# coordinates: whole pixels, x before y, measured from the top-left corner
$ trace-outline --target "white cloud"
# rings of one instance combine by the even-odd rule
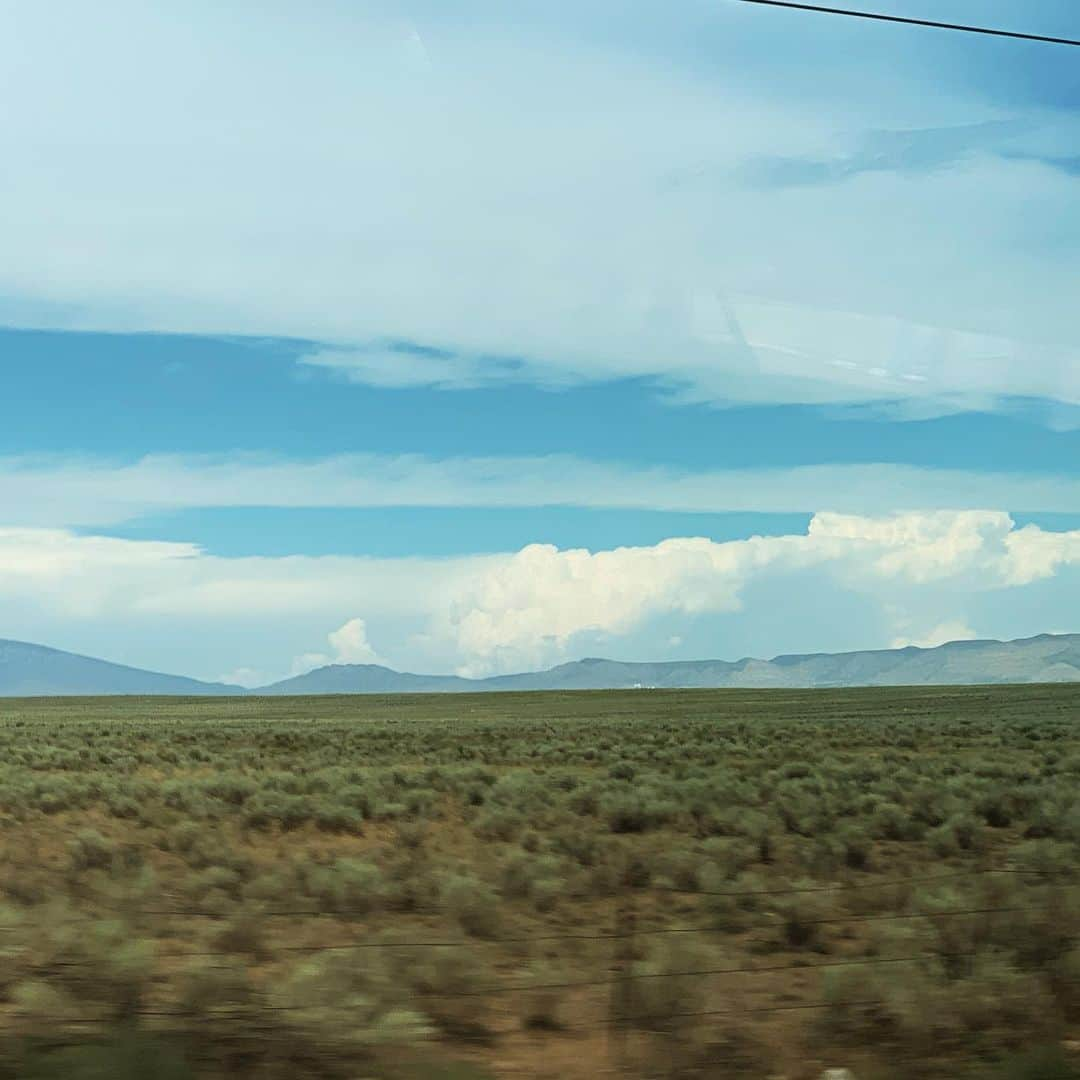
[[[324,653],[311,652],[301,654],[295,658],[289,672],[291,676],[306,674],[313,670],[326,666],[333,663],[333,658]]]
[[[338,629],[326,636],[332,650],[330,654],[309,652],[296,657],[292,665],[291,674],[299,675],[320,667],[335,664],[353,665],[384,664],[367,639],[367,630],[365,620],[353,617]]]
[[[255,688],[266,684],[270,681],[263,672],[249,667],[240,667],[219,676],[215,681],[231,685]]]
[[[1063,566],[1080,562],[1080,532],[1049,532],[1029,526],[1011,533],[1004,538],[1008,559],[1008,580],[1010,584],[1021,585],[1052,576]]]
[[[890,647],[899,648],[914,646],[921,648],[931,648],[954,641],[975,640],[978,635],[962,620],[956,619],[937,624],[921,636],[913,638],[904,636],[900,636],[893,639]]]
[[[1080,335],[1074,315],[1076,180],[1041,159],[1072,155],[1076,132],[1060,114],[992,103],[953,76],[926,79],[923,57],[886,34],[860,36],[858,49],[842,47],[832,20],[790,21],[731,5],[690,6],[662,21],[641,6],[601,16],[563,4],[544,17],[513,6],[468,5],[452,17],[428,4],[408,23],[394,4],[231,7],[190,2],[182,19],[165,3],[123,0],[100,4],[0,4],[0,93],[28,104],[0,117],[6,164],[0,187],[0,299],[5,322],[88,328],[286,335],[329,344],[313,361],[380,385],[466,385],[512,377],[554,382],[654,375],[700,400],[843,401],[933,396],[982,405],[1005,393],[1080,399]],[[407,339],[461,358],[391,356],[384,344]],[[812,176],[822,162],[842,165],[829,182],[776,183],[777,172]],[[722,60],[705,65],[685,40],[710,40]],[[801,76],[809,62],[816,73],[808,94]]]
[[[934,469],[888,464],[833,465],[706,471],[624,465],[567,456],[433,459],[415,455],[358,454],[307,462],[285,461],[251,454],[212,458],[153,455],[128,463],[77,460],[0,458],[0,502],[6,523],[33,526],[105,526],[167,511],[209,507],[566,506],[691,511],[813,512],[823,507],[852,514],[880,514],[899,509],[973,509],[988,505],[1005,506],[1016,512],[1073,512],[1080,504],[1080,478],[1064,473],[1057,475]],[[814,528],[825,529],[825,517]]]
[[[1031,526],[1017,530],[1008,515],[989,511],[936,511],[874,517],[819,513],[806,533],[717,543],[703,538],[673,538],[654,545],[593,552],[532,545],[512,554],[450,559],[288,558],[218,558],[190,546],[87,537],[61,530],[0,529],[0,632],[96,653],[103,635],[125,643],[114,655],[126,662],[213,676],[232,665],[288,672],[295,656],[298,670],[329,662],[385,663],[414,670],[507,671],[558,662],[600,641],[614,647],[632,634],[647,658],[670,648],[669,616],[687,624],[704,617],[728,619],[733,627],[750,614],[748,600],[762,585],[776,585],[784,610],[780,624],[802,619],[815,628],[807,648],[827,648],[837,632],[810,594],[783,582],[826,581],[833,596],[856,596],[878,614],[884,634],[864,647],[968,634],[964,609],[985,593],[1017,598],[997,623],[1011,633],[1027,590],[1080,567],[1080,531],[1052,532]],[[1066,625],[1076,606],[1068,589],[1058,589],[1045,605],[1045,625]],[[330,626],[330,652],[300,656]],[[176,660],[184,647],[209,657],[196,666]],[[369,634],[381,644],[376,655]]]
[[[468,662],[460,669],[465,675],[540,665],[562,656],[573,638],[586,632],[623,635],[651,615],[674,611],[688,614],[739,610],[741,588],[754,572],[781,558],[789,565],[814,560],[814,555],[796,536],[717,543],[704,539],[668,539],[652,547],[624,548],[594,553],[582,550],[561,551],[550,545],[531,545],[488,571],[476,588],[458,597],[448,614],[445,631]]]
[[[989,571],[1006,555],[1004,544],[1013,527],[1011,516],[1002,512],[969,512],[954,514],[899,514],[877,519],[829,513],[817,514],[810,524],[810,536],[825,542],[838,541],[871,554],[870,571],[875,574],[905,579],[913,583],[922,584],[972,570]]]
[[[353,618],[337,630],[330,634],[328,639],[333,649],[338,662],[345,664],[377,664],[381,662],[368,640],[366,625],[363,619]]]
[[[543,365],[495,357],[461,356],[413,349],[378,347],[360,350],[322,349],[301,358],[302,365],[336,372],[353,382],[384,388],[407,388],[428,387],[444,389],[470,389],[497,383],[520,382],[563,384],[579,380],[569,373],[556,373]]]
[[[1005,513],[973,511],[895,514],[880,519],[827,513],[815,515],[806,535],[760,538],[719,543],[704,539],[670,539],[651,547],[618,549],[594,553],[534,545],[489,568],[473,589],[457,597],[441,629],[468,661],[459,669],[466,675],[540,665],[562,658],[577,640],[589,634],[623,635],[655,616],[673,613],[686,615],[740,611],[747,586],[755,580],[817,567],[834,577],[837,588],[851,588],[886,601],[948,582],[974,591],[1005,587],[1050,576],[1065,562],[1080,563],[1080,532],[1050,533],[1031,527],[1014,533],[1012,519]],[[1023,537],[1023,551],[1037,549],[1040,558],[1020,560],[1009,537]],[[923,636],[923,640],[961,628],[949,620]]]

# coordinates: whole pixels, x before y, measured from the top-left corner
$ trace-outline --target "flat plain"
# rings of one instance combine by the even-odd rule
[[[289,698],[24,699],[0,701],[0,1075],[24,1077],[448,1077],[737,1076],[807,1080],[834,1066],[865,1077],[1072,1077],[1069,1049],[1080,1032],[1080,895],[1075,888],[1080,835],[1080,685],[808,691],[654,691]]]

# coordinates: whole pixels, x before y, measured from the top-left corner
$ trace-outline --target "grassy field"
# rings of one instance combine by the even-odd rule
[[[1068,1051],[1080,1031],[1080,895],[1073,890],[1080,844],[1080,686],[817,691],[670,691],[411,697],[31,700],[0,702],[0,1075],[16,1077],[449,1077],[738,1076],[803,1080],[840,1065],[865,1078],[987,1076],[1048,1080],[1074,1075]]]

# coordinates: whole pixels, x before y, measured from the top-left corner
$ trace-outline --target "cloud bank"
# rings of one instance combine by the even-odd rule
[[[987,632],[968,611],[983,594],[1003,598],[1005,623],[1023,609],[1029,591],[1080,569],[1080,532],[1016,527],[1008,514],[988,511],[930,511],[872,517],[820,512],[806,533],[717,543],[703,538],[673,538],[654,545],[592,552],[531,545],[515,553],[454,559],[216,558],[188,545],[85,537],[64,530],[0,529],[0,599],[12,636],[47,638],[70,647],[82,626],[89,641],[105,626],[122,624],[152,638],[153,627],[199,624],[204,646],[218,659],[207,673],[265,663],[255,652],[264,623],[275,623],[278,650],[300,644],[291,656],[272,657],[279,675],[323,662],[383,662],[414,670],[451,670],[477,675],[541,666],[632,639],[652,657],[670,647],[671,629],[706,619],[721,630],[760,615],[763,592],[771,589],[786,622],[815,617],[814,584],[826,582],[831,595],[853,597],[879,620],[879,645]],[[1042,613],[1057,626],[1075,617],[1062,589],[1057,608]],[[305,650],[329,633],[332,653]],[[829,648],[828,635],[843,628],[818,628],[820,648]]]
[[[1015,51],[1016,78],[997,66],[992,90],[974,68],[996,55],[985,42],[958,42],[928,80],[926,53],[936,41],[728,5],[686,5],[677,18],[656,6],[554,5],[543,16],[529,5],[466,4],[452,19],[435,5],[419,5],[409,20],[397,4],[278,6],[279,20],[264,9],[188,3],[181,20],[167,3],[117,0],[100,7],[63,0],[47,5],[0,3],[0,89],[31,106],[0,117],[6,159],[0,219],[6,257],[0,271],[0,318],[16,325],[290,336],[314,342],[310,364],[374,385],[460,387],[517,379],[549,384],[648,376],[697,401],[838,402],[933,400],[984,409],[1011,395],[1080,401],[1080,333],[1073,313],[1077,255],[1076,118],[1025,91],[1024,65],[1041,61]]]
[[[151,515],[189,509],[223,507],[519,507],[560,506],[702,512],[813,512],[823,508],[862,515],[917,509],[976,509],[992,504],[1023,513],[1074,512],[1080,504],[1080,478],[1069,474],[985,472],[886,464],[828,465],[706,471],[630,465],[569,456],[433,458],[416,455],[355,454],[304,462],[251,454],[224,457],[151,455],[128,463],[60,458],[0,458],[0,505],[7,525],[105,527]]]

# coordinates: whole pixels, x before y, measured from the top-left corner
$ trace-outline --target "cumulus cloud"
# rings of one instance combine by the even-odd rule
[[[1075,531],[1051,532],[1029,526],[1011,533],[1004,538],[1008,561],[1007,577],[1010,584],[1021,585],[1052,576],[1063,566],[1080,562],[1080,532]]]
[[[887,634],[866,647],[971,636],[964,607],[986,592],[1017,596],[1080,565],[1080,530],[1052,531],[1032,526],[1016,529],[1009,514],[991,511],[925,511],[874,516],[825,513],[815,515],[806,534],[717,542],[701,538],[674,538],[652,545],[592,552],[533,543],[517,553],[456,558],[220,558],[192,546],[80,536],[60,529],[0,529],[0,608],[5,636],[34,636],[70,647],[77,645],[80,625],[91,652],[104,627],[121,627],[128,644],[123,660],[174,670],[176,625],[199,627],[192,646],[213,651],[214,663],[193,673],[215,676],[229,665],[302,670],[325,663],[384,663],[413,670],[454,670],[474,675],[525,669],[571,658],[595,643],[617,643],[631,635],[653,657],[675,646],[672,620],[743,619],[753,590],[810,575],[837,595],[856,595],[878,613]],[[812,615],[797,588],[782,592],[786,619]],[[303,655],[303,640],[320,624],[330,650]],[[170,653],[153,652],[151,628],[169,626]],[[1072,608],[1065,593],[1046,617],[1056,625],[1068,620]],[[809,647],[827,647],[831,628],[825,611]],[[272,662],[252,654],[258,641],[273,654]],[[281,658],[281,649],[294,642],[300,646]]]
[[[751,575],[781,558],[792,566],[816,557],[797,537],[784,537],[720,543],[705,539],[669,539],[651,547],[622,548],[594,553],[582,550],[561,551],[551,545],[531,545],[488,572],[475,589],[457,598],[448,615],[446,629],[468,661],[460,670],[465,675],[512,669],[520,664],[538,665],[562,656],[575,637],[584,633],[624,634],[651,615],[672,610],[689,614],[738,610],[740,589]]]
[[[898,636],[891,641],[891,648],[901,648],[909,646],[914,646],[920,648],[932,648],[953,641],[975,640],[978,635],[963,620],[955,619],[937,624],[921,636],[916,637]]]
[[[338,662],[350,664],[373,664],[381,662],[367,639],[367,632],[364,620],[359,618],[353,618],[328,636]]]
[[[827,546],[849,546],[870,556],[866,568],[871,574],[903,579],[919,585],[966,572],[1000,573],[999,565],[1006,554],[1005,542],[1013,528],[1012,518],[1004,512],[969,512],[965,513],[898,514],[876,519],[830,513],[817,514],[809,525],[809,537]]]
[[[365,664],[384,664],[367,639],[367,630],[365,620],[358,618],[353,618],[327,636],[332,652],[328,654],[324,653],[306,653],[299,656],[293,661],[291,674],[303,674],[316,668],[334,664],[356,665]]]
[[[865,646],[970,636],[969,608],[983,595],[1000,594],[1005,611],[995,624],[1010,634],[1009,610],[1022,611],[1026,591],[1080,569],[1080,530],[1055,532],[1032,526],[1017,529],[1008,514],[991,511],[924,511],[875,516],[820,513],[805,533],[722,542],[699,538],[672,538],[653,545],[592,552],[534,544],[512,554],[440,559],[379,559],[350,557],[219,558],[190,545],[119,540],[44,529],[0,529],[0,608],[5,636],[43,640],[92,652],[105,631],[125,639],[124,661],[175,670],[177,627],[192,627],[190,648],[214,658],[188,671],[209,676],[249,665],[286,674],[295,661],[297,671],[327,662],[381,663],[418,670],[455,670],[474,675],[540,666],[572,657],[599,643],[614,645],[633,636],[646,657],[668,653],[683,624],[706,618],[726,620],[734,627],[756,612],[747,605],[765,586],[778,588],[784,622],[800,619],[817,628],[807,648],[828,648],[835,629],[807,592],[784,582],[827,582],[832,596],[853,596],[877,614],[882,636]],[[1059,590],[1045,605],[1046,624],[1066,624],[1073,610],[1068,591]],[[330,650],[304,656],[307,644],[328,633]],[[168,642],[155,651],[154,638],[168,627]]]
[[[719,543],[704,539],[670,539],[651,547],[624,548],[594,553],[534,545],[489,568],[472,590],[456,598],[443,630],[468,660],[459,670],[469,675],[546,663],[564,657],[583,636],[594,634],[620,635],[658,615],[739,612],[747,585],[769,575],[818,568],[834,577],[837,588],[850,587],[892,606],[894,620],[906,621],[897,598],[947,582],[974,591],[1023,584],[1051,576],[1066,563],[1080,564],[1080,532],[1048,533],[1030,526],[1017,532],[1008,513],[972,511],[897,514],[879,518],[825,513],[815,515],[805,535],[761,538]],[[956,619],[940,622],[917,639],[927,641],[955,631],[958,638],[971,636],[968,628]],[[896,639],[908,643],[916,639],[899,634]]]
[[[269,681],[263,673],[256,669],[248,667],[240,667],[220,675],[215,681],[231,685],[254,688],[264,685]]]

